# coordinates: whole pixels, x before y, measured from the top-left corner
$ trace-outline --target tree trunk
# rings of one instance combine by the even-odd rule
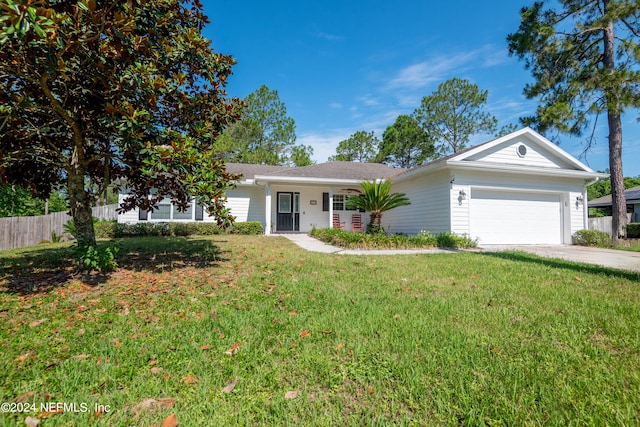
[[[627,222],[626,203],[622,162],[622,128],[620,107],[616,85],[613,76],[615,72],[615,43],[613,22],[609,22],[605,28],[603,40],[604,44],[603,62],[612,79],[605,88],[605,96],[607,104],[607,112],[609,132],[609,161],[611,180],[613,240],[616,245],[619,237],[624,237]],[[604,0],[605,15],[610,1]]]
[[[76,236],[79,246],[96,246],[96,243],[92,218],[91,204],[84,187],[84,174],[80,173],[75,167],[68,171],[68,177],[67,186],[71,215],[75,224]]]

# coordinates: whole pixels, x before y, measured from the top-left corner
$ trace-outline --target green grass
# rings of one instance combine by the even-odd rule
[[[183,426],[202,425],[636,425],[640,424],[640,275],[520,253],[466,253],[390,256],[351,256],[307,253],[283,238],[259,236],[214,236],[203,238],[146,238],[102,242],[120,245],[119,270],[108,275],[76,276],[65,244],[0,253],[0,402],[68,402],[109,405],[109,413],[61,413],[48,416],[42,423],[47,426],[88,425],[149,425],[162,422],[172,412]],[[0,426],[22,424],[28,414],[0,414]],[[148,398],[170,398],[156,409],[139,410],[136,405]],[[236,379],[235,388],[228,394],[221,390]],[[297,391],[296,399],[284,399],[288,391]]]

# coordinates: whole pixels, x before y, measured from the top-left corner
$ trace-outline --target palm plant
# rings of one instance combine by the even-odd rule
[[[388,180],[381,180],[379,181],[364,181],[359,184],[362,192],[359,196],[349,198],[346,206],[350,209],[358,209],[370,212],[370,220],[367,232],[373,232],[381,230],[381,221],[383,212],[393,209],[397,207],[410,205],[410,199],[403,193],[391,193],[392,182]]]

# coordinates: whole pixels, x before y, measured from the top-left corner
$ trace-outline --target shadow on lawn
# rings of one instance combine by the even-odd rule
[[[593,264],[574,262],[556,258],[548,258],[520,251],[502,251],[498,252],[478,252],[478,254],[485,256],[490,256],[508,260],[533,263],[552,267],[573,270],[577,272],[609,276],[623,278],[632,281],[636,281],[640,282],[640,273],[606,267]]]
[[[99,248],[118,246],[120,251],[117,256],[118,270],[127,270],[141,272],[158,273],[187,268],[205,268],[218,267],[221,263],[229,260],[225,252],[211,240],[203,239],[190,239],[183,237],[147,237],[119,239],[98,243]],[[89,285],[98,285],[105,282],[111,277],[110,273],[85,272],[77,270],[78,262],[75,256],[76,246],[58,248],[45,248],[26,251],[13,256],[0,257],[0,292],[23,294],[45,293],[74,279],[79,279]]]

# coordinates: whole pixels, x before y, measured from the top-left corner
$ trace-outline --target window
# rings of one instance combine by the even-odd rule
[[[157,208],[150,212],[146,218],[142,218],[143,214],[139,216],[139,220],[165,221],[176,220],[190,221],[194,220],[194,212],[193,201],[185,211],[181,212],[179,211],[177,206],[171,203],[170,198],[165,198],[158,204]],[[202,212],[199,219],[196,214],[196,220],[202,220]]]
[[[333,210],[347,211],[357,210],[355,209],[351,209],[347,208],[347,202],[349,198],[354,197],[358,197],[356,196],[350,196],[342,194],[335,194],[333,198]]]

